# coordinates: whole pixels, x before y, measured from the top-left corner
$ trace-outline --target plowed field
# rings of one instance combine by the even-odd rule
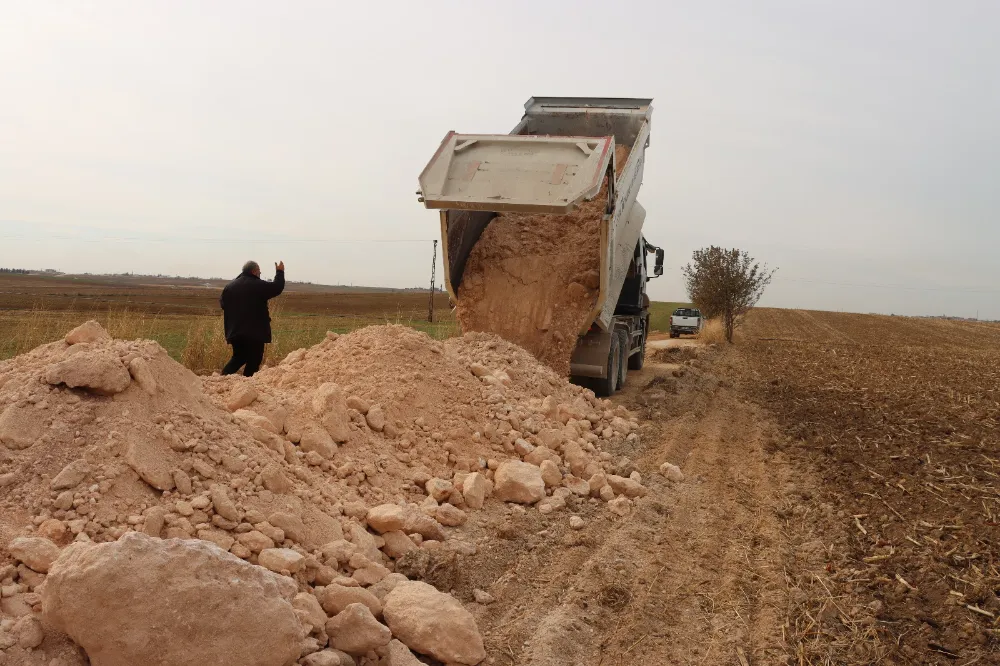
[[[742,392],[767,410],[784,434],[773,443],[773,452],[788,458],[801,476],[813,479],[788,496],[781,516],[796,554],[795,568],[790,573],[788,636],[799,663],[960,663],[1000,663],[1000,576],[997,559],[1000,554],[1000,440],[997,429],[1000,406],[1000,326],[981,323],[785,310],[759,310],[751,314],[740,344],[726,358]]]

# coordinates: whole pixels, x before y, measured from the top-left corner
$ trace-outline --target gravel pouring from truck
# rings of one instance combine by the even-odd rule
[[[651,110],[650,99],[567,98],[532,98],[526,103],[524,117],[509,135],[465,135],[449,132],[420,177],[420,200],[429,208],[440,210],[446,288],[457,303],[469,256],[491,222],[504,213],[551,215],[565,214],[601,194],[607,203],[598,235],[594,234],[595,268],[598,273],[592,311],[577,334],[578,341],[570,361],[570,373],[575,379],[594,384],[599,393],[610,394],[622,386],[628,369],[642,367],[649,320],[646,281],[662,273],[663,251],[648,243],[641,234],[646,212],[637,200],[649,139]],[[616,165],[615,144],[629,147],[625,165]],[[648,269],[647,253],[657,258],[651,275]]]

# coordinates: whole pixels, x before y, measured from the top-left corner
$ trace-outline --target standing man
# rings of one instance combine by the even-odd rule
[[[283,261],[275,264],[276,272],[273,282],[262,281],[260,267],[255,261],[249,261],[244,264],[241,274],[223,289],[220,304],[224,312],[224,326],[226,341],[233,347],[233,355],[222,371],[223,375],[234,374],[245,365],[244,374],[248,378],[258,370],[262,361],[266,344],[272,342],[272,336],[267,301],[282,293],[285,282]]]

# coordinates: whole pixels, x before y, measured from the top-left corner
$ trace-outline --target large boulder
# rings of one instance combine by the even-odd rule
[[[65,335],[65,341],[70,345],[85,343],[90,343],[106,341],[112,338],[103,327],[95,320],[90,320],[78,326]]]
[[[0,415],[0,442],[8,448],[18,450],[25,449],[33,445],[46,432],[41,411],[31,406],[25,407],[20,407],[16,404],[10,404]]]
[[[384,545],[382,549],[384,553],[393,559],[397,559],[403,556],[408,552],[418,547],[410,537],[404,531],[390,531],[382,534]]]
[[[229,496],[225,486],[218,484],[212,484],[210,488],[210,495],[215,512],[223,518],[230,521],[237,522],[242,518],[239,510],[235,503]]]
[[[676,482],[681,482],[684,480],[684,476],[681,470],[678,466],[665,461],[660,467],[660,473],[664,475],[669,481]]]
[[[407,507],[397,504],[391,504],[387,503],[372,508],[367,512],[366,521],[371,528],[377,532],[381,533],[404,530],[408,524],[410,511]]]
[[[64,467],[51,482],[50,486],[52,490],[56,491],[72,489],[79,485],[86,477],[90,472],[90,467],[86,460],[82,458],[71,462]]]
[[[382,405],[376,404],[371,406],[366,415],[366,421],[370,428],[381,433],[384,429],[386,424],[386,418]]]
[[[324,458],[329,459],[333,458],[337,450],[337,446],[332,437],[326,429],[315,422],[311,421],[306,421],[301,431],[299,444],[303,452],[309,452],[314,451]]]
[[[480,472],[473,472],[466,477],[463,482],[462,489],[464,499],[467,506],[472,509],[482,509],[488,492],[488,481]]]
[[[8,545],[7,550],[17,561],[21,562],[34,571],[42,573],[48,572],[53,563],[60,556],[60,548],[52,541],[43,537],[19,537],[12,540]]]
[[[131,375],[116,354],[106,349],[93,349],[74,354],[64,360],[48,366],[44,373],[44,379],[48,384],[55,385],[64,384],[72,388],[83,388],[99,395],[113,395],[124,391],[131,383]]]
[[[163,491],[170,490],[175,487],[173,472],[178,466],[178,458],[161,435],[154,433],[148,433],[137,429],[129,434],[124,458],[126,463],[133,469],[140,478],[155,489]]]
[[[100,544],[74,544],[53,564],[42,590],[43,618],[48,624],[68,635],[87,652],[92,666],[132,666],[139,664],[182,666],[200,666],[206,664],[240,664],[244,666],[289,666],[298,659],[304,633],[291,602],[298,589],[293,581],[246,562],[203,540],[162,540],[130,532],[116,542]]]
[[[388,646],[387,666],[423,666],[422,664],[402,642],[396,639],[392,639]]]
[[[544,482],[547,487],[554,487],[559,486],[562,482],[562,474],[557,464],[550,460],[542,460],[539,466],[542,476]],[[589,484],[588,491],[589,493]]]
[[[227,400],[227,409],[232,412],[236,411],[249,406],[258,398],[258,391],[248,382],[243,382],[233,388]]]
[[[408,534],[419,533],[426,539],[443,540],[447,538],[440,524],[433,518],[421,512],[419,508],[415,505],[382,504],[370,509],[366,516],[366,522],[372,529],[381,534],[388,532],[401,531]]]
[[[334,583],[325,587],[320,600],[324,610],[331,615],[337,615],[346,609],[350,604],[361,603],[368,607],[373,615],[378,616],[382,614],[382,606],[380,600],[370,591],[361,587],[349,587]]]
[[[349,424],[350,420],[346,398],[342,389],[338,384],[328,382],[319,386],[313,394],[311,402],[312,413],[320,422],[335,442],[340,443],[346,442],[350,436]]]
[[[314,630],[318,628],[324,628],[328,618],[319,601],[315,595],[309,592],[300,592],[292,599],[292,605],[296,610],[300,620],[309,625]]]
[[[258,556],[258,561],[260,565],[276,573],[282,573],[286,572],[290,575],[298,572],[302,567],[304,563],[304,556],[292,549],[286,548],[269,548],[261,551]]]
[[[249,409],[242,408],[233,412],[234,417],[244,422],[273,434],[278,434],[279,430],[269,418]]]
[[[617,495],[624,495],[629,498],[643,497],[647,493],[647,489],[634,479],[615,475],[608,475],[607,478],[608,483]]]
[[[495,486],[494,494],[500,501],[528,504],[533,504],[545,497],[545,485],[540,468],[528,463],[517,461],[509,461],[500,465],[495,473],[494,482]]]
[[[141,388],[150,395],[155,395],[157,390],[157,382],[148,362],[140,357],[131,359],[127,367],[130,375]]]
[[[563,454],[566,462],[569,466],[571,471],[576,477],[585,477],[587,466],[591,463],[591,459],[578,443],[574,441],[566,443],[563,448]]]
[[[426,583],[416,581],[400,582],[385,598],[383,609],[384,618],[393,635],[410,649],[448,664],[477,665],[486,658],[483,640],[473,617],[454,597],[443,593]]]
[[[554,451],[545,446],[537,446],[524,457],[524,462],[529,463],[539,467],[544,460],[549,460],[558,465],[562,462],[560,456]]]
[[[327,649],[307,655],[299,662],[303,666],[356,666],[356,662],[352,656],[339,650],[331,649]]]
[[[295,533],[299,525],[303,525],[304,531],[298,542],[308,549],[315,549],[333,541],[344,539],[343,529],[340,521],[317,507],[307,503],[302,509],[301,520],[295,515],[293,521],[281,521],[278,513],[271,514],[268,519],[270,521],[279,520],[279,523],[272,522],[272,524],[283,529],[288,537],[296,540]]]
[[[347,408],[354,409],[363,415],[367,415],[367,414],[371,407],[370,403],[362,397],[356,396],[351,396],[346,399]]]
[[[326,629],[331,647],[356,656],[364,655],[370,651],[388,644],[391,638],[390,630],[378,622],[367,606],[361,603],[352,603],[326,623]]]

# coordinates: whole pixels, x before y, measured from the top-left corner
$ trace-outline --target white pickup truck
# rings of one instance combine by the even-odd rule
[[[699,333],[703,325],[703,319],[700,310],[692,308],[678,308],[673,313],[670,323],[670,338],[676,338],[685,333],[690,334],[695,334]]]

